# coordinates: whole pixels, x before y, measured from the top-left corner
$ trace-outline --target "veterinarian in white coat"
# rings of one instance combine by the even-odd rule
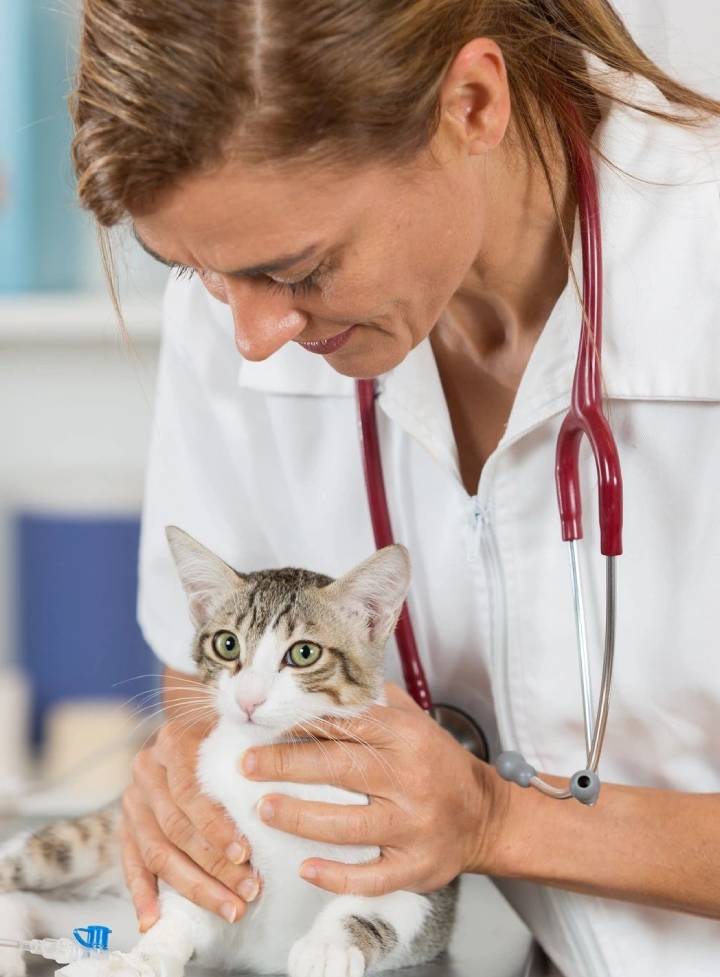
[[[499,184],[483,218],[492,231],[484,251],[505,266],[482,265],[438,312],[432,335],[413,332],[413,312],[428,311],[433,271],[472,229],[464,212],[479,201],[448,194],[446,220],[429,233],[417,185],[390,187],[371,172],[338,186],[329,178],[303,184],[287,175],[235,191],[222,171],[192,181],[134,216],[138,237],[163,260],[198,267],[196,279],[170,283],[142,540],[140,618],[148,642],[171,670],[190,672],[191,626],[163,531],[169,522],[181,526],[239,570],[295,564],[337,576],[374,550],[357,439],[352,375],[379,375],[378,419],[390,509],[396,537],[410,548],[414,571],[409,603],[433,694],[478,718],[492,749],[517,749],[548,776],[578,768],[583,742],[566,550],[560,539],[553,475],[555,439],[568,403],[580,325],[580,305],[565,268],[553,286],[549,211],[523,210],[535,186],[530,177],[507,194]],[[362,732],[403,776],[395,787],[363,750],[335,783],[372,794],[361,821],[272,793],[270,824],[314,838],[383,845],[380,864],[350,867],[310,860],[313,882],[333,891],[433,890],[461,870],[493,874],[565,977],[716,975],[720,897],[720,670],[714,666],[720,630],[717,563],[720,552],[720,201],[715,138],[602,100],[593,140],[613,166],[597,162],[605,261],[603,378],[625,481],[625,552],[620,562],[617,655],[600,802],[592,809],[510,786],[443,735],[409,699],[392,687],[384,721],[401,736]],[[194,749],[170,721],[155,743],[140,755],[126,801],[126,870],[142,922],[153,922],[153,874],[218,912],[244,883],[248,899],[258,894],[242,848],[222,814],[194,794]],[[264,254],[282,253],[318,205],[318,233],[346,207],[384,227],[383,245],[356,274],[344,292],[371,303],[381,291],[384,261],[416,283],[398,320],[353,328],[343,347],[324,356],[312,348],[362,318],[314,328],[297,285],[302,273],[263,269],[286,291],[260,290],[250,273],[207,271],[244,265],[258,237]],[[499,147],[509,114],[504,68],[491,41],[470,43],[447,74],[442,103],[468,156],[479,147]],[[263,780],[329,780],[343,752],[310,744],[298,750],[253,749],[242,771]],[[583,488],[587,511],[583,549],[591,645],[597,666],[604,603],[590,454],[583,452]],[[651,84],[590,63],[619,98],[667,111],[669,105]],[[569,225],[577,274],[581,255],[571,207]],[[458,348],[466,352],[467,370],[447,369]],[[230,266],[226,242],[233,239],[243,260]],[[399,680],[398,662],[389,648],[388,676]],[[513,313],[524,308],[528,329],[515,328]],[[321,300],[331,303],[343,292],[328,285]],[[263,206],[273,215],[266,228],[257,222]]]
[[[624,469],[626,509],[625,554],[620,561],[618,655],[603,778],[634,789],[607,787],[597,810],[555,802],[514,788],[500,861],[487,868],[535,881],[502,881],[503,888],[565,975],[712,975],[717,968],[718,924],[700,916],[720,914],[717,849],[720,805],[720,670],[712,666],[720,634],[717,569],[720,535],[717,501],[720,475],[720,195],[706,156],[688,133],[615,109],[602,125],[601,148],[622,171],[675,186],[660,189],[600,168],[606,282],[604,378]],[[493,747],[520,749],[538,770],[562,772],[577,768],[583,745],[566,550],[560,539],[552,475],[555,439],[568,402],[580,321],[578,299],[568,283],[544,327],[522,378],[504,434],[485,464],[475,493],[463,486],[451,423],[430,341],[424,341],[381,380],[380,429],[392,521],[413,558],[414,576],[409,602],[433,693],[480,719]],[[191,631],[181,589],[164,540],[164,525],[180,524],[240,570],[287,563],[340,574],[373,550],[356,427],[353,382],[292,342],[258,363],[235,355],[232,313],[197,281],[171,283],[166,297],[164,346],[143,534],[141,620],[148,641],[169,667],[189,672]],[[592,636],[601,636],[604,592],[595,511],[589,504],[584,552]],[[583,497],[595,498],[594,463],[585,453]],[[400,682],[397,661],[389,653],[388,672]],[[693,891],[693,902],[683,904],[681,889]]]

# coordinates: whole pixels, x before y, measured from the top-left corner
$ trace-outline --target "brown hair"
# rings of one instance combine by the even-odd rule
[[[438,123],[438,94],[446,70],[462,46],[474,37],[487,36],[499,43],[507,65],[515,127],[526,150],[537,155],[549,179],[550,173],[543,149],[548,134],[567,133],[575,124],[572,103],[585,121],[591,116],[597,95],[614,97],[588,76],[582,52],[590,52],[610,67],[651,80],[672,104],[668,111],[637,107],[682,125],[720,112],[720,104],[672,80],[641,51],[607,0],[150,0],[85,0],[77,86],[71,102],[76,129],[73,151],[80,201],[107,228],[191,172],[215,165],[232,153],[247,161],[314,159],[342,163],[408,159],[430,140]]]

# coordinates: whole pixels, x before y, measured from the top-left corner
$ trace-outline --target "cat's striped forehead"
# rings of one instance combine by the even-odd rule
[[[283,632],[287,638],[295,631],[299,623],[309,623],[303,619],[309,610],[308,589],[324,587],[332,582],[332,578],[300,569],[287,568],[271,571],[262,571],[248,575],[242,593],[237,596],[236,627],[243,632],[249,646],[256,645],[269,628]]]
[[[248,663],[263,639],[272,630],[282,639],[288,639],[301,627],[314,627],[313,614],[313,592],[333,582],[331,577],[296,568],[283,568],[252,573],[244,577],[243,586],[226,596],[224,603],[216,609],[206,629],[198,637],[194,658],[203,670],[215,671],[214,662],[208,662],[203,650],[206,643],[219,628],[227,628],[242,636]]]

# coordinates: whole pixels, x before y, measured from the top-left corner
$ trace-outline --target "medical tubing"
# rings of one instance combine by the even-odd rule
[[[374,380],[356,380],[356,388],[364,472],[375,544],[379,550],[394,543],[382,471],[382,463],[377,426],[374,421],[376,386]],[[427,681],[419,655],[412,625],[406,604],[404,604],[394,633],[401,652],[401,662],[405,685],[409,693],[421,708],[430,712],[433,705]]]
[[[62,964],[68,964],[83,959],[101,959],[106,960],[111,955],[110,951],[83,948],[73,940],[67,938],[55,939],[46,939],[17,940],[7,939],[0,939],[0,947],[15,949]]]
[[[616,573],[614,557],[606,557],[606,610],[605,643],[600,695],[591,748],[588,752],[587,769],[596,774],[602,749],[607,721],[614,658],[616,619]],[[574,796],[570,789],[552,786],[536,775],[530,778],[529,783],[545,794],[556,799],[568,799]]]
[[[576,639],[579,665],[587,758],[591,757],[594,730],[593,719],[592,685],[590,672],[582,586],[582,575],[579,561],[578,540],[570,540],[569,545],[571,568],[571,576],[576,629]]]
[[[588,768],[595,772],[598,766],[606,729],[615,650],[616,622],[616,577],[615,556],[606,556],[606,606],[605,643],[600,693],[593,740],[593,746],[588,761]]]

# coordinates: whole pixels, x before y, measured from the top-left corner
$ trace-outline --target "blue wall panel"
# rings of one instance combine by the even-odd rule
[[[33,701],[33,730],[35,743],[41,738],[44,715],[51,704],[67,698],[105,697],[123,700],[157,683],[148,678],[113,686],[133,676],[159,672],[161,667],[144,641],[136,621],[137,564],[139,521],[133,518],[93,518],[35,515],[19,515],[17,522],[19,573],[19,631],[20,663],[31,680]]]

